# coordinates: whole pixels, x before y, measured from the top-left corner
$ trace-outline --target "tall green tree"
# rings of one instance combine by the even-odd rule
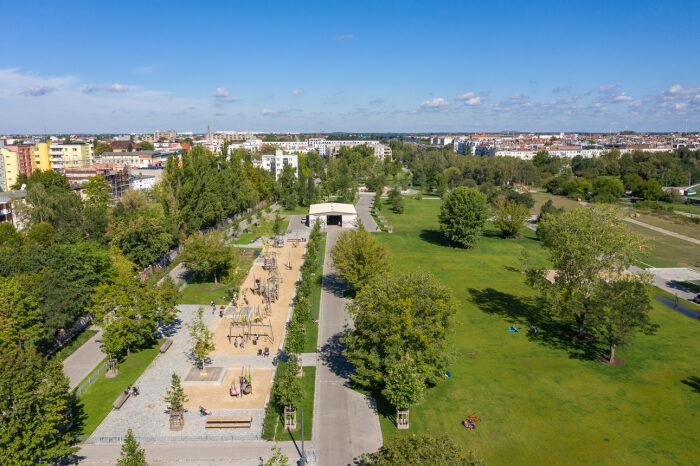
[[[59,359],[45,359],[38,354],[34,348],[14,349],[0,351],[0,463],[7,465],[17,465],[56,464],[77,450],[71,446],[72,436],[66,428],[68,423],[67,414],[69,410],[69,383],[63,372]]]
[[[87,206],[98,208],[107,208],[111,200],[111,187],[108,181],[102,176],[89,177],[87,182],[83,186],[86,197],[85,204]]]
[[[174,371],[171,376],[171,386],[167,391],[164,400],[167,404],[169,409],[177,411],[183,408],[184,403],[188,401],[188,397],[182,386],[180,378]]]
[[[341,278],[350,284],[354,289],[359,290],[369,282],[390,271],[391,267],[391,260],[388,250],[384,244],[379,242],[368,232],[363,228],[356,230],[347,230],[340,233],[330,253],[333,263]]]
[[[484,464],[471,453],[466,453],[446,434],[436,435],[424,433],[406,435],[395,437],[386,442],[377,452],[362,455],[362,464],[369,466],[425,465],[429,464],[451,466],[483,466]]]
[[[649,279],[644,277],[624,277],[619,280],[602,282],[595,297],[596,304],[599,309],[594,326],[601,337],[609,346],[610,350],[608,358],[610,363],[615,363],[615,351],[617,346],[628,343],[636,332],[641,332],[647,334],[653,334],[659,326],[652,323],[649,316],[651,308],[651,302],[649,294]]]
[[[348,360],[356,368],[351,378],[355,383],[368,388],[384,389],[386,385],[386,374],[395,363],[409,356],[414,362],[419,379],[433,386],[443,379],[449,359],[449,352],[446,338],[452,326],[455,309],[454,299],[451,291],[442,285],[431,275],[419,271],[395,276],[384,275],[367,283],[348,306],[355,327],[346,337],[347,347],[345,351]]]
[[[203,319],[203,309],[201,306],[198,310],[197,316],[193,322],[186,324],[190,333],[190,339],[192,346],[192,354],[197,358],[198,366],[202,371],[203,369],[209,354],[215,349],[215,345],[213,341],[213,334],[209,329]]]
[[[185,248],[181,255],[181,261],[187,267],[195,271],[200,273],[205,277],[212,277],[215,283],[218,283],[220,279],[237,266],[237,254],[234,248],[228,244],[226,235],[223,231],[217,230],[204,235],[196,234],[189,238],[185,244]]]
[[[505,238],[514,238],[519,236],[520,229],[524,226],[525,222],[530,216],[529,210],[526,205],[499,196],[494,203],[494,223],[501,231]]]
[[[124,438],[119,459],[117,461],[116,466],[148,466],[145,457],[145,451],[136,440],[134,436],[131,428],[129,428]]]
[[[590,207],[579,206],[564,212],[557,216],[545,215],[540,222],[547,232],[544,239],[544,245],[549,252],[549,257],[555,271],[554,283],[550,286],[546,281],[533,279],[541,275],[541,271],[532,271],[530,283],[540,287],[553,304],[557,311],[573,319],[577,326],[579,338],[583,336],[585,326],[595,320],[596,309],[594,298],[600,287],[605,281],[619,277],[632,263],[636,255],[643,251],[644,243],[636,234],[629,231],[615,208],[607,205],[594,205]]]
[[[442,204],[439,219],[441,230],[449,240],[469,250],[475,246],[482,232],[489,213],[486,196],[474,188],[458,187],[448,194]]]
[[[115,211],[110,221],[107,233],[111,245],[116,247],[123,251],[128,258],[142,268],[147,266],[163,256],[170,248],[173,242],[173,237],[167,230],[167,222],[159,205],[153,205],[137,210],[130,211],[126,210],[119,214]]]
[[[46,338],[42,312],[36,299],[24,290],[24,286],[14,278],[6,278],[0,277],[0,352],[6,352],[14,348],[34,348],[41,344]]]
[[[16,229],[12,223],[6,222],[2,222],[0,225],[0,246],[8,245],[13,246],[19,246],[22,242],[22,236]]]
[[[386,380],[386,384],[383,393],[387,400],[397,409],[408,409],[422,398],[425,386],[419,375],[414,362],[408,357],[404,357],[389,366]]]
[[[285,165],[278,179],[280,190],[280,197],[285,202],[287,209],[294,209],[298,203],[297,174],[295,168],[290,165]]]
[[[278,404],[279,409],[288,406],[297,407],[303,399],[303,391],[301,381],[296,375],[299,373],[300,367],[296,356],[291,356],[287,362],[281,377],[275,384],[273,388],[273,395]]]

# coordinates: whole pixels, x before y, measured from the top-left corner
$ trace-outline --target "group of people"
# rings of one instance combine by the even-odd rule
[[[137,387],[136,386],[132,386],[130,385],[124,390],[124,394],[126,395],[135,396],[139,395],[139,391]]]
[[[509,327],[508,331],[513,332],[518,332],[521,328],[522,327],[518,327],[514,324]],[[536,326],[532,325],[530,329],[530,333],[535,334],[539,331],[538,330]]]
[[[462,422],[462,425],[469,430],[475,430],[476,428],[476,422],[480,422],[481,420],[478,416],[473,413],[470,413],[466,419]]]

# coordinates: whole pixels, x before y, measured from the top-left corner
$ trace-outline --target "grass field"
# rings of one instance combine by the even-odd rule
[[[700,268],[700,246],[684,240],[675,238],[649,229],[635,224],[627,223],[628,229],[636,233],[641,237],[647,240],[648,244],[651,249],[645,257],[640,257],[640,261],[654,267],[693,267]]]
[[[279,210],[280,213],[286,215],[307,215],[309,211],[309,207],[307,206],[302,206],[298,205],[293,209],[288,209],[285,207],[281,207]]]
[[[97,378],[76,400],[73,411],[74,426],[72,431],[75,436],[89,436],[94,431],[113,408],[112,404],[126,387],[134,384],[151,362],[159,353],[159,347],[163,340],[159,340],[152,347],[132,352],[130,356],[125,357],[119,364],[119,375],[112,379],[107,379],[103,375]]]
[[[535,292],[525,285],[518,258],[523,247],[530,251],[529,267],[546,266],[546,254],[531,230],[523,229],[523,240],[502,240],[492,227],[472,252],[447,246],[438,230],[437,215],[441,203],[407,200],[404,215],[386,214],[394,227],[394,234],[376,234],[392,251],[395,271],[424,269],[454,290],[458,306],[456,328],[449,341],[455,358],[450,368],[453,377],[428,390],[423,401],[411,409],[411,432],[444,432],[490,464],[694,464],[700,456],[697,429],[700,412],[697,356],[699,348],[700,324],[654,300],[651,318],[661,326],[655,336],[638,335],[631,345],[616,352],[627,364],[622,367],[609,367],[594,359],[607,349],[594,343],[572,344],[568,336],[572,328],[537,317]],[[385,438],[398,434],[393,425],[393,412],[379,396],[380,421]],[[471,411],[483,418],[476,431],[468,431],[459,424]],[[527,329],[533,323],[541,330],[535,335],[506,331],[513,322]]]
[[[282,413],[278,413],[272,405],[268,406],[264,422],[264,429],[262,437],[266,440],[276,440],[280,441],[297,440],[301,440],[301,408],[304,408],[304,440],[311,440],[315,385],[315,366],[305,366],[303,369],[303,376],[301,380],[303,395],[303,400],[297,410],[297,432],[290,433],[284,429],[284,425]],[[275,382],[285,372],[287,362],[280,361],[275,376]]]
[[[552,200],[554,206],[560,208],[568,209],[581,204],[576,201],[563,196],[559,196],[544,192],[537,192],[532,194],[532,196],[535,200],[535,204],[531,210],[531,214],[539,214],[541,206],[548,200]]]
[[[659,214],[643,212],[641,213],[639,218],[634,219],[650,225],[661,228],[696,239],[700,239],[700,223],[693,223],[686,218],[678,215],[659,215]]]

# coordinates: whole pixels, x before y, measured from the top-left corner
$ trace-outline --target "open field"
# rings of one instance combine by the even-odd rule
[[[607,349],[594,343],[571,344],[568,325],[539,317],[535,292],[525,285],[518,258],[523,247],[529,250],[531,267],[546,266],[546,254],[530,229],[522,229],[523,240],[502,240],[492,227],[472,252],[447,246],[438,230],[437,217],[441,203],[406,200],[405,215],[385,213],[394,227],[394,234],[376,234],[392,250],[395,271],[423,269],[436,275],[440,281],[454,290],[458,305],[456,330],[450,339],[455,358],[450,368],[453,377],[426,392],[424,400],[411,409],[411,431],[444,432],[490,464],[693,464],[700,456],[695,425],[700,414],[697,360],[699,323],[672,310],[654,300],[651,318],[661,326],[655,336],[638,335],[631,345],[616,352],[627,364],[622,367],[608,367],[594,359]],[[398,434],[393,425],[393,412],[379,396],[380,419],[385,439]],[[476,431],[468,431],[459,424],[471,411],[483,418]],[[513,322],[527,329],[533,323],[541,330],[535,335],[506,331]]]
[[[100,375],[76,400],[73,410],[73,417],[75,424],[72,430],[75,436],[89,436],[109,413],[113,408],[112,404],[126,387],[133,384],[158,354],[160,345],[163,340],[158,340],[151,347],[131,352],[130,356],[126,356],[119,362],[119,375],[111,380]]]
[[[634,219],[644,223],[661,228],[693,238],[700,239],[700,223],[694,223],[690,221],[687,218],[676,215],[671,215],[667,216],[653,213],[642,212],[640,217]]]
[[[690,242],[663,234],[638,225],[627,223],[628,229],[636,233],[643,238],[647,240],[651,249],[646,257],[640,257],[640,261],[654,267],[691,267],[700,268],[700,247]]]
[[[293,209],[289,209],[285,207],[281,207],[279,211],[280,211],[281,214],[286,215],[307,215],[309,211],[309,207],[307,206],[302,206],[298,205]]]
[[[563,196],[554,195],[543,191],[539,192],[532,193],[532,196],[535,200],[535,204],[531,210],[531,214],[539,214],[541,206],[549,200],[552,200],[554,206],[560,208],[568,209],[581,204],[576,201]]]

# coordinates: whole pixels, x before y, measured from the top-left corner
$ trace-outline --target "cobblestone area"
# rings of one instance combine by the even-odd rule
[[[130,426],[139,441],[149,443],[175,441],[208,441],[257,440],[261,439],[264,416],[264,409],[250,410],[211,410],[214,416],[253,416],[252,429],[204,429],[206,417],[201,417],[198,411],[186,411],[184,429],[176,432],[169,429],[169,418],[163,398],[170,383],[171,374],[174,372],[183,377],[194,364],[188,351],[189,341],[188,330],[184,323],[192,322],[200,305],[180,305],[179,321],[172,329],[172,334],[167,336],[173,340],[173,344],[165,354],[159,354],[138,380],[136,384],[140,391],[140,396],[129,398],[120,410],[112,410],[88,440],[89,443],[109,443],[118,442]],[[249,365],[253,368],[273,368],[273,357],[265,358],[254,355],[244,355],[238,356],[221,354],[212,356],[210,366],[228,367]],[[205,305],[204,319],[212,329],[219,317],[208,312]]]

